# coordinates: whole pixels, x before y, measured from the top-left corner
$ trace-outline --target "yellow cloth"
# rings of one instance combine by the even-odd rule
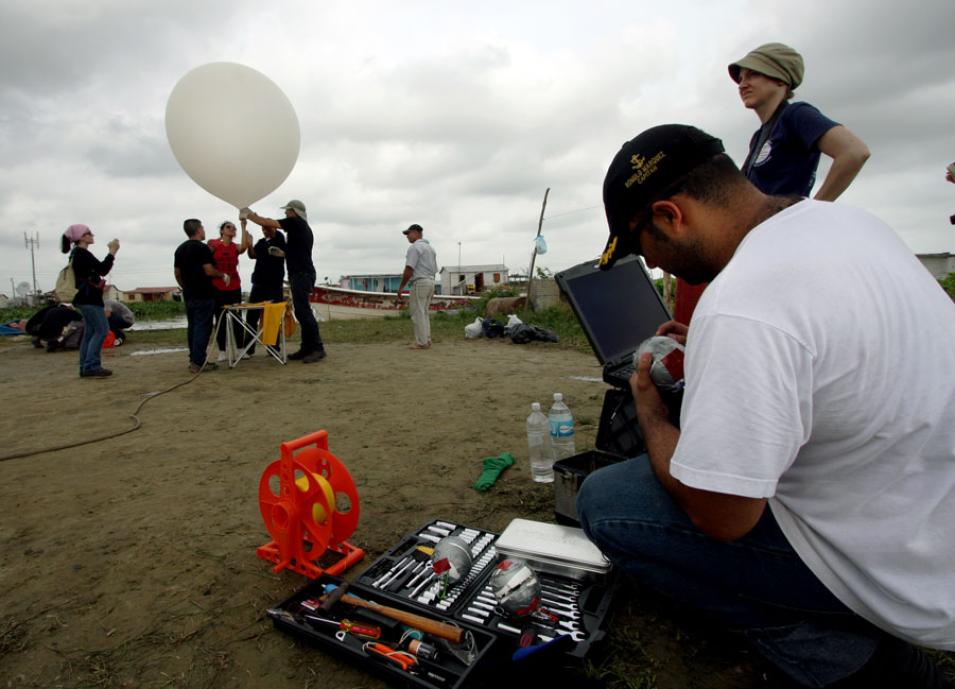
[[[267,303],[263,305],[262,327],[261,342],[268,346],[273,346],[277,343],[279,332],[286,310],[287,302],[281,302],[277,303]]]
[[[296,322],[290,309],[285,312],[285,320],[284,327],[286,339],[294,335],[296,328]]]

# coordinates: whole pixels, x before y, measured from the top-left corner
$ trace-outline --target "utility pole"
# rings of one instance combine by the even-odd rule
[[[34,236],[30,237],[24,232],[25,247],[30,249],[31,255],[31,263],[33,283],[33,292],[35,296],[38,292],[36,278],[34,250],[39,248],[39,237],[38,233],[34,233]]]
[[[459,240],[458,245],[458,272],[462,271],[461,270],[461,246],[462,244]]]
[[[532,294],[533,278],[533,274],[537,253],[537,248],[536,237],[540,237],[543,219],[550,188],[547,188],[544,195],[534,247],[528,272],[528,283],[526,293],[527,308],[533,310]]]

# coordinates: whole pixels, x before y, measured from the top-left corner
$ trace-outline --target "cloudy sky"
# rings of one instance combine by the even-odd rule
[[[758,119],[742,107],[725,66],[764,41],[783,41],[803,52],[808,71],[796,99],[809,101],[867,141],[873,156],[841,202],[866,208],[890,222],[914,252],[955,252],[955,186],[944,182],[944,167],[955,159],[955,2],[926,0],[904,5],[892,0],[563,1],[462,3],[414,0],[262,3],[244,0],[4,0],[0,9],[0,293],[32,277],[24,233],[41,238],[35,264],[40,289],[50,289],[63,262],[58,237],[71,222],[89,224],[101,242],[93,251],[101,256],[110,236],[123,242],[112,280],[122,289],[173,284],[172,259],[184,217],[200,217],[210,229],[237,212],[196,185],[179,167],[167,143],[163,119],[168,96],[181,77],[202,63],[238,61],[269,76],[291,100],[300,121],[302,143],[297,165],[279,189],[252,206],[262,215],[281,217],[279,207],[292,197],[305,200],[317,239],[315,257],[319,281],[347,274],[401,271],[406,245],[400,231],[413,221],[423,225],[443,264],[506,262],[514,273],[527,270],[545,189],[551,188],[543,229],[550,250],[537,263],[555,271],[598,255],[607,237],[599,193],[606,166],[622,142],[647,127],[666,122],[692,123],[721,137],[739,164]],[[244,259],[244,288],[252,269]]]

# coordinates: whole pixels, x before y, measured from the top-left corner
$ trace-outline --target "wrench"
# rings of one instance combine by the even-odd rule
[[[587,634],[579,630],[565,631],[562,630],[557,632],[560,635],[570,636],[573,640],[578,642],[586,639]],[[496,628],[511,633],[520,635],[522,630],[499,622],[496,626]],[[538,638],[545,642],[553,641],[553,637],[542,634],[537,634]],[[548,628],[548,631],[558,631],[556,630],[552,630]]]
[[[581,615],[577,612],[552,608],[548,606],[544,606],[544,610],[555,615],[559,617],[564,618],[571,620],[576,621],[581,619]]]
[[[547,607],[556,607],[579,613],[579,607],[575,604],[561,602],[557,600],[551,599],[543,595],[541,598],[542,603]]]
[[[579,596],[582,588],[580,584],[546,584],[541,581],[541,589],[549,589],[558,593],[562,593],[566,596]]]
[[[549,587],[541,587],[541,591],[542,595],[549,596],[553,598],[557,598],[575,603],[579,600],[579,596],[565,592],[561,592]]]

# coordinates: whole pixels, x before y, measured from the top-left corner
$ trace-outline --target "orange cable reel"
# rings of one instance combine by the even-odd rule
[[[255,550],[258,556],[275,564],[273,572],[289,569],[315,580],[324,574],[337,576],[364,558],[364,551],[346,542],[355,531],[360,513],[358,495],[353,479],[344,464],[328,450],[328,431],[321,430],[280,445],[280,457],[263,470],[258,489],[260,511],[271,541]]]

